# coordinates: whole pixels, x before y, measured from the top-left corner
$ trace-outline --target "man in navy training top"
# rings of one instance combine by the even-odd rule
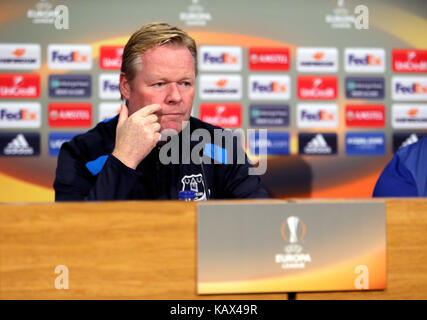
[[[237,155],[242,148],[234,137],[231,144],[223,142],[228,139],[223,137],[220,142],[214,140],[215,131],[226,132],[222,129],[208,124],[190,116],[194,98],[197,69],[197,50],[195,41],[183,31],[164,23],[150,23],[143,26],[132,35],[124,47],[120,77],[120,93],[127,104],[122,104],[120,114],[109,121],[101,122],[93,129],[84,134],[76,136],[69,142],[63,144],[60,151],[54,184],[55,201],[103,200],[156,199],[177,199],[180,190],[194,190],[196,195],[195,200],[238,198],[267,198],[268,194],[261,186],[259,176],[250,174],[250,169],[254,169],[243,151],[243,161],[237,161]],[[181,147],[186,143],[190,144],[188,151],[182,153],[180,158],[191,155],[190,161],[181,161],[164,164],[162,157],[162,148],[172,141]],[[189,130],[190,135],[201,129],[210,136],[212,143],[205,143],[202,148],[194,141],[184,137],[185,130]],[[174,139],[160,141],[164,132],[175,132]],[[198,161],[207,157],[216,160],[208,163]]]

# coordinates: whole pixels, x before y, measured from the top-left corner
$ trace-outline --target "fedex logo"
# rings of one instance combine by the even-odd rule
[[[345,71],[350,72],[370,72],[379,73],[385,71],[385,50],[381,48],[346,48],[345,51]]]
[[[99,78],[99,97],[102,99],[120,99],[120,93],[119,86],[120,78],[119,74],[101,74]]]
[[[48,65],[50,69],[59,69],[82,70],[86,70],[91,69],[92,65],[92,61],[91,48],[89,45],[48,45]]]
[[[199,69],[203,71],[240,71],[242,66],[242,51],[241,47],[233,46],[201,46],[199,49],[200,54],[199,57]]]
[[[299,76],[297,81],[298,89],[298,99],[337,99],[337,77],[333,77],[321,76],[317,77],[307,76]]]
[[[122,58],[124,47],[125,46],[101,46],[100,48],[100,52],[99,65],[101,69],[114,70],[120,70],[122,62]]]
[[[290,99],[290,78],[291,77],[287,76],[253,75],[249,77],[249,99],[267,100],[271,99],[275,100]]]
[[[256,71],[288,71],[290,66],[290,57],[288,48],[249,48],[249,69]]]
[[[200,107],[200,119],[213,125],[223,127],[232,128],[236,128],[241,126],[242,120],[242,109],[240,104],[201,104]]]
[[[338,124],[338,106],[335,104],[299,104],[297,107],[297,112],[298,116],[297,123],[299,128],[336,128]]]
[[[214,63],[221,64],[237,64],[238,62],[238,58],[237,56],[233,56],[229,53],[222,53],[218,56],[210,55],[209,52],[205,52],[203,56],[203,62],[205,63],[209,63],[216,64]]]
[[[427,100],[427,77],[392,77],[392,98],[395,100],[416,100],[418,101],[423,100]]]
[[[392,68],[394,72],[412,72],[414,73],[427,72],[427,50],[400,49],[396,49],[392,51]]]
[[[252,84],[252,89],[255,93],[257,91],[261,92],[278,93],[285,93],[286,91],[286,85],[280,83],[276,81],[275,81],[265,84],[255,81]]]
[[[52,56],[52,60],[53,62],[57,61],[62,62],[77,62],[75,63],[83,62],[87,62],[88,60],[88,56],[81,53],[77,51],[73,51],[68,54],[62,54],[58,51],[53,51]]]
[[[36,98],[40,97],[40,75],[36,74],[0,74],[0,98]]]
[[[36,103],[32,102],[28,103],[21,103],[9,102],[5,103],[1,102],[0,105],[0,128],[39,128],[41,125],[41,107],[40,103]]]
[[[376,57],[373,55],[369,54],[365,56],[359,57],[355,55],[351,54],[350,53],[348,60],[348,62],[351,66],[351,64],[360,65],[366,65],[377,66],[381,65],[381,59]]]

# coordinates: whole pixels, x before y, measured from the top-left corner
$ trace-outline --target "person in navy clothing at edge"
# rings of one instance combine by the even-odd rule
[[[393,158],[383,171],[378,180],[374,189],[373,197],[427,197],[427,136],[414,143],[402,148],[396,152]]]
[[[243,151],[243,161],[236,161],[237,150],[244,150],[234,138],[225,147],[214,142],[215,130],[226,131],[190,116],[194,98],[197,69],[197,49],[195,41],[183,31],[164,23],[151,23],[144,25],[131,36],[124,49],[120,77],[120,93],[127,104],[122,104],[120,114],[110,120],[99,123],[95,128],[63,144],[60,151],[54,184],[55,201],[103,200],[158,199],[177,199],[181,190],[193,190],[196,194],[195,200],[236,198],[269,198],[268,193],[261,185],[259,176],[248,174],[252,165]],[[185,142],[183,130],[189,129],[192,133],[197,129],[202,129],[210,134],[212,143],[204,144],[204,149],[199,151],[200,157],[209,157],[217,161],[205,164],[195,163],[193,156],[189,163],[180,162],[165,164],[159,160],[162,148],[167,142],[160,140],[165,130],[174,130],[181,147]],[[192,152],[196,143],[191,140],[190,145]]]

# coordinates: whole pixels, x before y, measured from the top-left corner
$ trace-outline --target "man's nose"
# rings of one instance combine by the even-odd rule
[[[172,104],[175,103],[180,102],[182,98],[177,84],[175,83],[170,83],[168,87],[168,92],[166,98],[168,103]]]

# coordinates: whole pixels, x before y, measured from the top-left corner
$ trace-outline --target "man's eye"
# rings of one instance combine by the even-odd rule
[[[153,85],[156,87],[160,87],[164,85],[164,83],[157,83]]]
[[[191,83],[189,82],[183,82],[182,84],[187,87],[191,86]]]

